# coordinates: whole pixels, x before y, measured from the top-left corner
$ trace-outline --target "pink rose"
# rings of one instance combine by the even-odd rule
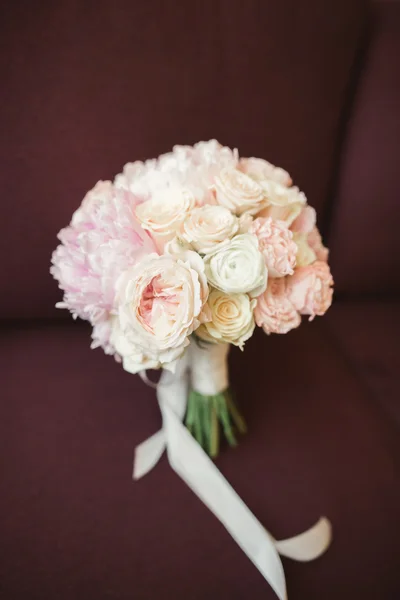
[[[254,313],[256,324],[260,327],[268,334],[273,333],[284,334],[299,326],[301,322],[301,318],[298,312],[288,298],[286,294],[285,280],[281,278],[277,279],[271,279],[266,290],[257,300],[257,304]]]
[[[328,264],[322,261],[317,261],[308,266],[298,268],[292,276],[287,279],[287,295],[294,306],[301,314],[310,315],[312,319],[316,315],[323,315],[328,309],[332,303],[333,289],[332,291],[333,279]]]
[[[203,261],[197,253],[189,251],[181,258],[175,259],[170,256],[149,255],[133,267],[122,273],[117,283],[117,315],[113,322],[111,340],[122,359],[125,370],[134,373],[144,369],[158,367],[171,368],[171,364],[180,356],[189,343],[188,336],[203,322],[206,315],[203,310],[208,297],[208,288]]]
[[[329,252],[328,248],[323,245],[321,236],[319,230],[315,226],[308,235],[307,240],[308,244],[315,254],[316,254],[317,260],[325,262],[329,261],[328,260]]]
[[[314,208],[308,205],[303,207],[299,215],[291,225],[291,229],[293,232],[307,234],[311,232],[315,226],[316,222],[316,212]]]
[[[258,218],[254,220],[249,229],[249,233],[255,234],[259,242],[259,249],[263,255],[270,277],[282,277],[293,274],[296,261],[297,246],[293,240],[293,235],[284,221],[274,221],[270,218]]]

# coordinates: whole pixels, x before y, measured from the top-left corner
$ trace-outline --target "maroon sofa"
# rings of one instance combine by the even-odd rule
[[[98,351],[89,350],[89,329],[53,307],[61,294],[47,272],[58,229],[66,224],[86,191],[99,179],[112,178],[126,161],[155,156],[177,144],[215,137],[245,154],[264,157],[287,168],[319,213],[319,223],[331,252],[331,264],[336,283],[336,301],[329,314],[283,337],[254,336],[243,354],[232,352],[231,376],[251,430],[237,449],[223,452],[216,463],[256,515],[277,538],[295,535],[313,524],[320,515],[328,515],[334,526],[334,541],[327,554],[308,565],[284,560],[290,600],[398,600],[400,596],[400,282],[398,157],[400,148],[400,93],[398,59],[400,52],[400,2],[382,2],[371,5],[361,0],[260,1],[222,0],[178,3],[68,0],[33,2],[16,0],[2,3],[1,35],[2,103],[0,126],[2,233],[0,237],[1,324],[0,337],[1,410],[0,419],[0,599],[11,600],[245,599],[274,599],[273,592],[216,519],[173,472],[164,457],[155,470],[138,483],[131,482],[133,447],[159,428],[160,418],[153,391]]]

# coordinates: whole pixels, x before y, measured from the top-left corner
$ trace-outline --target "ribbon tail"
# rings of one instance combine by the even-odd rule
[[[185,482],[220,521],[248,557],[259,570],[271,586],[280,600],[287,600],[284,570],[274,540],[241,499],[200,446],[193,438],[168,405],[164,403],[161,406],[166,434],[168,458],[172,468]]]
[[[332,537],[332,528],[331,524],[327,518],[321,517],[319,521],[310,529],[294,537],[279,541],[275,541],[275,546],[280,554],[297,561],[304,562],[312,561],[324,553],[330,544]]]
[[[171,405],[179,418],[183,419],[186,409],[188,389],[188,368],[189,360],[187,351],[181,358],[177,360],[175,373],[164,370],[156,387],[159,404],[167,403]],[[133,479],[138,480],[154,468],[160,459],[165,449],[166,441],[164,427],[162,429],[136,447],[135,452],[133,474]],[[144,381],[147,381],[147,375],[142,373]],[[155,386],[150,382],[153,387]]]
[[[165,435],[163,430],[160,430],[135,448],[135,453],[133,475],[133,480],[138,480],[149,472],[157,463],[160,459],[165,449]]]

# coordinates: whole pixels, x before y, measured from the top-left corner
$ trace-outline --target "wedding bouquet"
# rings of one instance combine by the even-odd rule
[[[258,325],[268,334],[284,334],[300,325],[302,315],[323,315],[331,304],[333,280],[327,263],[328,255],[316,225],[316,213],[286,171],[260,158],[239,158],[238,153],[212,140],[191,146],[175,146],[172,152],[145,162],[128,163],[114,181],[100,181],[86,195],[68,227],[59,232],[60,244],[53,254],[51,272],[64,292],[64,299],[57,307],[69,309],[73,316],[88,320],[92,326],[92,348],[100,347],[122,364],[127,372],[145,375],[146,370],[162,368],[164,372],[158,386],[158,394],[166,428],[186,417],[186,427],[209,455],[217,456],[220,429],[231,445],[236,444],[236,432],[245,432],[245,423],[233,401],[229,385],[227,358],[230,344],[242,349]],[[166,445],[170,451],[178,433],[170,433],[169,446],[165,436],[150,458],[143,458],[150,446],[142,447],[142,466],[137,465],[137,477],[151,468]],[[179,429],[179,434],[189,445],[188,436]]]

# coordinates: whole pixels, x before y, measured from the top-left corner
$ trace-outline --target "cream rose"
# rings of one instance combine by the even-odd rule
[[[286,186],[292,186],[292,180],[288,172],[281,168],[277,167],[265,160],[259,158],[251,157],[249,158],[244,158],[240,159],[239,168],[240,170],[254,179],[259,182],[266,180],[271,180]]]
[[[187,215],[195,206],[195,199],[193,195],[189,190],[179,187],[173,187],[163,190],[155,191],[150,199],[137,206],[136,211],[136,215],[141,224],[144,229],[149,231],[155,239],[160,250],[163,250],[165,243],[172,239],[181,226]]]
[[[196,330],[196,334],[202,339],[210,342],[229,343],[238,346],[242,349],[246,340],[250,338],[254,330],[255,324],[253,316],[253,310],[258,300],[251,300],[247,294],[226,294],[218,290],[212,290],[209,296],[208,304],[211,314],[211,321],[202,325]]]
[[[266,207],[257,215],[263,217],[270,217],[276,220],[283,220],[290,227],[300,214],[307,201],[305,195],[295,186],[288,188],[276,182],[270,181],[265,181],[261,183],[266,199]]]
[[[233,168],[223,168],[215,179],[215,192],[217,204],[224,206],[237,215],[240,215],[244,213],[255,214],[266,204],[263,190],[259,184],[250,177],[238,170]]]
[[[296,261],[296,257],[297,247],[293,240],[293,235],[286,225],[283,221],[274,221],[270,218],[258,218],[253,221],[248,232],[255,235],[258,239],[260,251],[263,255],[268,272],[270,277],[282,277],[293,274]]]
[[[316,254],[309,244],[307,234],[299,233],[293,233],[293,239],[297,247],[296,260],[296,265],[299,267],[304,267],[309,265],[316,261],[317,257]]]
[[[208,296],[208,286],[201,257],[196,252],[187,252],[183,260],[167,256],[149,255],[139,263],[122,274],[117,283],[117,315],[112,338],[118,353],[122,356],[124,367],[132,372],[144,369],[149,364],[166,367],[181,355],[189,342],[188,337],[203,321],[203,308]]]
[[[219,244],[225,240],[232,238],[238,232],[239,226],[239,221],[237,217],[230,212],[227,208],[220,206],[208,205],[196,208],[188,215],[183,223],[181,231],[181,237],[193,247],[197,251],[204,254],[212,250]]]
[[[294,306],[301,314],[310,315],[311,320],[316,315],[323,315],[330,306],[332,302],[333,290],[332,291],[333,279],[329,267],[326,262],[316,261],[311,265],[296,269],[295,274],[287,279],[287,296]]]
[[[211,285],[221,291],[228,293],[248,293],[254,298],[264,291],[267,283],[267,271],[262,254],[259,250],[257,238],[253,235],[249,234],[239,234],[231,240],[221,243],[217,248],[205,256],[204,261],[207,278]]]
[[[274,333],[281,334],[286,334],[292,329],[296,328],[301,324],[301,319],[300,315],[286,294],[285,279],[281,278],[279,279],[271,279],[265,292],[257,298],[257,303],[254,314],[256,323],[260,327],[268,334]]]
[[[184,258],[185,254],[192,249],[190,245],[181,237],[178,234],[164,245],[164,254],[167,254],[176,258]]]

